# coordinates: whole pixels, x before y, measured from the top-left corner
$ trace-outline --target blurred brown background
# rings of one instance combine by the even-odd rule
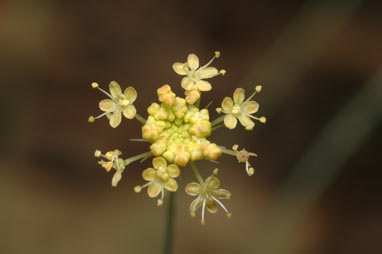
[[[214,89],[204,95],[202,104],[214,100],[214,108],[238,86],[252,91],[257,84],[263,84],[263,92],[255,97],[260,104],[260,114],[268,117],[267,125],[257,124],[253,132],[246,132],[241,126],[232,131],[220,128],[210,139],[229,147],[237,143],[260,156],[251,161],[257,171],[253,177],[248,177],[242,164],[238,165],[235,158],[223,157],[219,166],[222,187],[232,192],[232,199],[225,203],[234,216],[228,221],[221,210],[215,215],[207,214],[207,226],[201,227],[199,217],[191,219],[187,210],[192,199],[183,192],[185,184],[195,180],[188,167],[183,169],[176,204],[174,253],[382,253],[381,156],[382,5],[380,1],[198,1],[53,1],[2,0],[0,4],[0,164],[0,253],[161,253],[162,247],[166,206],[160,207],[144,193],[134,194],[133,186],[143,183],[140,172],[151,165],[151,160],[129,166],[117,188],[110,187],[111,174],[106,174],[93,156],[94,149],[109,150],[119,147],[127,157],[147,150],[147,144],[132,143],[127,139],[140,137],[140,122],[125,119],[117,129],[109,128],[106,118],[88,125],[87,116],[98,114],[97,102],[105,96],[90,87],[91,82],[98,81],[104,89],[111,80],[117,80],[123,87],[134,85],[138,92],[137,109],[146,117],[145,108],[157,99],[155,89],[165,83],[171,84],[178,95],[183,95],[179,77],[170,66],[176,61],[184,61],[189,53],[196,53],[204,64],[217,49],[223,53],[213,66],[227,70],[227,76],[211,79]],[[203,176],[208,176],[215,165],[208,162],[199,163]]]

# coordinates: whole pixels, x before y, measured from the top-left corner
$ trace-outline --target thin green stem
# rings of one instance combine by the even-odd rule
[[[146,121],[143,117],[138,114],[136,114],[135,117],[139,122],[141,122],[142,125],[144,125]]]
[[[201,176],[194,162],[192,161],[190,161],[190,164],[193,171],[195,175],[200,183],[201,184],[205,183],[204,182],[204,181]]]
[[[215,130],[219,129],[219,128],[224,126],[224,124],[219,124],[221,125],[218,125],[212,128],[211,131],[215,131]]]
[[[175,196],[175,192],[169,192],[167,218],[164,241],[163,253],[166,254],[170,254],[172,253],[173,241],[174,216]]]
[[[126,166],[132,163],[133,162],[144,158],[145,159],[146,159],[152,156],[153,155],[151,151],[147,152],[146,152],[129,158],[125,160],[125,166]]]
[[[225,148],[220,146],[221,151],[226,154],[234,156],[237,156],[237,153],[239,152],[228,149]]]
[[[212,127],[213,127],[222,122],[223,120],[224,122],[224,119],[225,115],[223,115],[221,116],[216,119],[211,123]]]
[[[146,142],[150,143],[150,141],[142,138],[143,139],[129,139],[130,141],[139,142]]]

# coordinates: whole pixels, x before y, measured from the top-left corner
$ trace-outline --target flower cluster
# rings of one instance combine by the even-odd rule
[[[214,56],[207,64],[200,66],[198,57],[194,54],[189,54],[186,62],[175,62],[172,67],[177,74],[184,76],[181,81],[181,86],[185,91],[185,98],[177,96],[172,90],[170,85],[166,84],[157,89],[159,103],[152,103],[147,109],[148,117],[141,117],[133,104],[137,98],[137,91],[132,87],[126,88],[123,93],[118,83],[114,81],[110,82],[109,87],[110,93],[104,90],[96,83],[92,83],[92,87],[98,89],[109,98],[100,101],[99,108],[103,113],[96,117],[90,116],[88,120],[92,122],[104,116],[108,117],[110,126],[115,128],[121,124],[122,115],[128,119],[137,119],[142,125],[142,139],[132,139],[132,141],[144,141],[150,143],[149,151],[124,159],[120,158],[122,152],[115,150],[102,154],[98,149],[94,156],[104,158],[99,163],[108,172],[115,168],[115,173],[112,179],[112,186],[117,186],[126,167],[135,161],[154,157],[152,161],[153,167],[143,170],[142,177],[148,183],[134,187],[135,192],[139,193],[146,187],[149,198],[155,198],[161,195],[156,204],[163,205],[166,191],[175,192],[179,189],[176,179],[181,173],[181,168],[190,165],[198,181],[190,183],[185,188],[186,194],[197,197],[190,205],[190,213],[193,218],[201,206],[201,223],[205,225],[205,209],[211,213],[215,213],[220,205],[230,219],[231,214],[221,201],[223,199],[230,200],[231,192],[219,188],[220,182],[216,176],[219,169],[214,170],[212,175],[203,180],[194,162],[203,159],[215,161],[223,154],[230,155],[236,157],[239,163],[245,163],[246,172],[250,176],[254,174],[254,169],[249,162],[249,158],[257,155],[243,149],[238,151],[238,145],[234,145],[231,150],[207,140],[216,129],[224,126],[231,130],[236,127],[238,121],[248,130],[252,130],[255,124],[252,120],[257,120],[262,123],[266,123],[266,118],[254,116],[260,107],[256,101],[252,100],[256,93],[261,92],[261,86],[256,86],[254,92],[245,100],[245,89],[237,88],[233,94],[233,100],[229,97],[224,98],[221,104],[221,108],[216,108],[217,112],[223,115],[210,122],[210,110],[200,107],[201,94],[212,89],[211,83],[205,80],[227,72],[223,69],[219,70],[210,66],[213,61],[220,56],[220,52],[215,52]]]

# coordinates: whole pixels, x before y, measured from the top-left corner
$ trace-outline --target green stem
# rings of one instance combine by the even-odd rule
[[[201,176],[194,162],[192,161],[190,161],[190,164],[193,171],[195,175],[200,183],[201,184],[205,183],[204,182],[204,181]]]
[[[174,210],[175,196],[175,192],[169,192],[168,212],[167,213],[167,220],[165,232],[164,244],[163,253],[166,254],[171,254],[172,252],[173,242],[173,238]]]
[[[228,149],[225,148],[220,146],[219,148],[220,148],[223,153],[234,156],[237,156],[237,153],[239,152]]]
[[[153,155],[151,151],[147,152],[131,157],[125,160],[125,166],[126,166],[130,164],[135,161],[139,160],[143,158],[148,158],[152,156]]]
[[[216,119],[211,123],[212,127],[213,127],[223,121],[224,121],[224,119],[225,115],[223,115],[221,116]]]
[[[219,128],[224,126],[224,124],[219,124],[221,125],[218,125],[212,128],[211,131],[212,132],[218,129],[219,129]]]
[[[144,125],[146,121],[143,117],[136,113],[135,118]]]

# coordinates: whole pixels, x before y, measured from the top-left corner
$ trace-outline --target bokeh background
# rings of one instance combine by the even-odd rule
[[[202,63],[207,62],[217,49],[223,53],[213,66],[227,70],[227,76],[212,78],[213,90],[203,95],[202,106],[213,100],[213,108],[217,107],[225,96],[231,96],[236,87],[243,87],[250,93],[258,83],[263,85],[263,91],[255,98],[260,104],[260,115],[268,116],[266,125],[257,124],[253,132],[247,132],[241,126],[232,131],[220,128],[210,139],[229,147],[236,143],[260,155],[251,161],[257,172],[249,178],[234,157],[222,157],[219,164],[222,187],[232,192],[232,199],[225,203],[234,216],[228,221],[221,209],[216,215],[207,214],[207,225],[202,227],[198,218],[190,218],[188,208],[192,198],[184,193],[185,184],[195,180],[190,168],[183,169],[176,198],[174,253],[382,253],[381,151],[382,5],[380,1],[280,1],[172,1],[52,1],[4,0],[0,2],[0,201],[0,253],[162,253],[167,206],[160,207],[144,193],[134,194],[133,186],[143,183],[140,172],[151,165],[151,160],[129,166],[117,189],[110,186],[112,174],[106,174],[93,156],[94,149],[108,150],[119,148],[126,157],[148,150],[146,144],[129,142],[129,138],[140,138],[140,125],[138,121],[125,119],[117,129],[109,128],[106,118],[89,125],[88,116],[98,114],[98,103],[104,96],[89,85],[95,80],[105,88],[112,79],[118,81],[122,87],[135,86],[138,92],[137,109],[146,117],[145,108],[157,99],[155,89],[166,83],[171,84],[179,95],[183,94],[180,84],[181,78],[170,68],[175,61],[184,61],[189,53],[197,53]],[[202,161],[198,166],[206,178],[217,165]]]

